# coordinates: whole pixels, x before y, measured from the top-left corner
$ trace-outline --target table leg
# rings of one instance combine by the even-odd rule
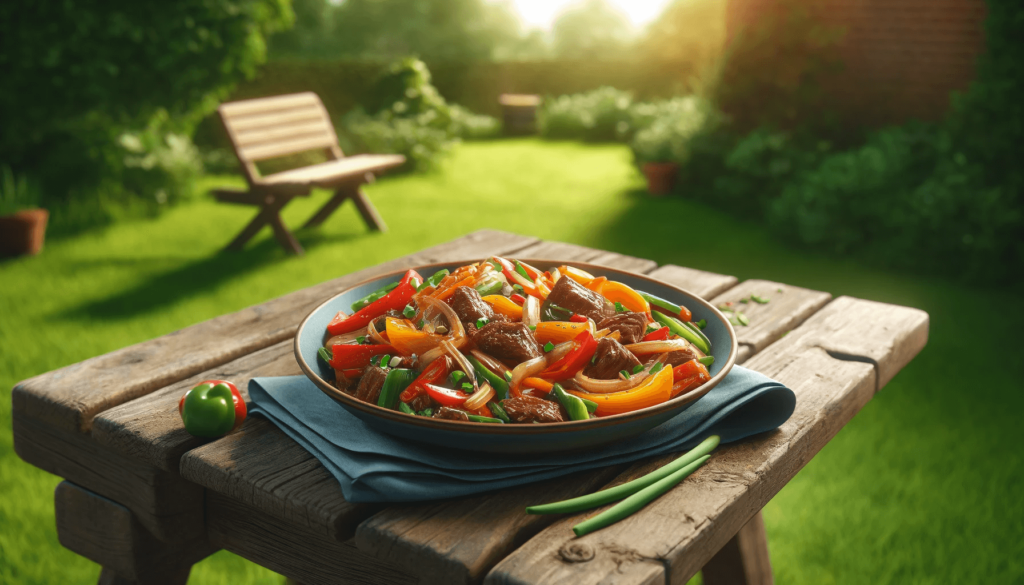
[[[707,585],[773,585],[773,576],[770,562],[767,539],[762,515],[759,510],[739,531],[733,538],[722,547],[702,569],[703,583]]]
[[[64,547],[103,566],[99,582],[102,585],[126,585],[140,583],[159,585],[185,585],[192,565],[216,550],[203,538],[173,545],[160,541],[145,529],[126,507],[65,480],[55,489],[55,503],[58,539]]]

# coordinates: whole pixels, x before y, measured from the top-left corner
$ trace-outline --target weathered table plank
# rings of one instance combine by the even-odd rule
[[[527,505],[573,497],[592,491],[610,479],[609,469],[548,481],[541,490],[528,486],[503,491],[500,498],[485,496],[442,502],[388,507],[361,524],[357,531],[355,541],[360,550],[409,571],[419,570],[425,575],[434,575],[426,582],[449,583],[472,583],[480,581],[488,569],[513,550],[515,546],[555,520],[552,516],[524,515],[523,510]],[[735,278],[672,267],[676,270],[656,270],[664,281],[699,295],[718,292],[723,283],[735,282]],[[545,242],[524,250],[523,254],[550,245],[550,257],[579,261],[594,257],[593,252],[581,247]],[[615,259],[616,267],[636,262],[633,258]],[[612,259],[605,255],[604,260],[607,265]],[[788,308],[793,305],[780,303],[780,307]]]
[[[244,504],[230,497],[211,491],[207,501],[207,517],[209,536],[212,545],[223,548],[306,585],[346,585],[351,584],[394,585],[415,583],[417,578],[360,553],[351,542],[342,542],[264,513],[261,509]]]
[[[711,299],[735,286],[739,282],[735,276],[722,275],[689,268],[672,265],[664,265],[650,272],[648,276],[659,279],[684,289],[705,299]]]
[[[779,430],[719,449],[708,464],[690,478],[636,514],[612,526],[578,539],[572,536],[571,526],[601,510],[565,517],[548,527],[495,567],[487,576],[486,583],[569,583],[613,581],[617,583],[683,583],[694,574],[870,400],[878,388],[920,351],[927,339],[928,315],[918,310],[843,297],[830,304],[785,337],[751,359],[746,365],[788,385],[797,395],[797,411]],[[670,456],[622,474],[615,483],[628,481],[669,461]],[[844,359],[836,359],[837,351],[828,348],[842,348]]]
[[[493,254],[510,254],[536,242],[536,239],[492,230],[481,230],[459,239],[313,286],[243,310],[206,321],[169,334],[44,374],[19,383],[12,392],[14,417],[34,419],[67,430],[89,431],[94,416],[100,412],[258,350],[291,338],[304,314],[337,291],[362,280],[407,266],[446,260],[458,260]]]
[[[764,280],[748,280],[715,297],[712,304],[718,307],[731,303],[730,308],[743,313],[749,320],[749,326],[735,326],[738,342],[737,363],[742,363],[761,350],[804,321],[831,300],[831,294]],[[748,299],[754,294],[769,302],[762,304]],[[747,302],[740,302],[746,298]]]

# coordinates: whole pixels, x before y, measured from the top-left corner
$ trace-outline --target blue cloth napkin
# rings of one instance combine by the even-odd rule
[[[304,376],[254,378],[249,384],[252,413],[262,414],[309,451],[338,479],[345,499],[351,502],[395,502],[429,500],[467,495],[539,481],[583,470],[639,460],[644,457],[688,450],[711,434],[718,434],[727,443],[777,428],[794,412],[796,397],[790,389],[756,372],[736,366],[720,384],[686,410],[661,425],[630,440],[586,452],[508,457],[468,452],[442,452],[434,446],[416,444],[375,431],[323,393]]]

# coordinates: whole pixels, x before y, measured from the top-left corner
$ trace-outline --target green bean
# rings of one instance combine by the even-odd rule
[[[716,435],[711,435],[696,447],[670,463],[646,475],[632,481],[601,491],[571,499],[547,504],[528,507],[526,511],[530,514],[572,513],[597,507],[618,500],[635,493],[653,484],[690,464],[709,453],[717,447],[720,441],[720,437]]]
[[[490,417],[470,414],[466,413],[470,422],[486,423],[490,423],[503,424],[502,419]]]
[[[398,410],[406,414],[415,415],[415,413],[411,407],[406,403],[400,401],[398,405]]]
[[[511,421],[503,407],[499,403],[495,402],[489,402],[488,406],[495,418],[501,419],[505,423],[511,423]]]
[[[671,333],[678,335],[689,341],[704,353],[706,354],[710,352],[710,346],[706,344],[699,336],[690,329],[682,324],[682,322],[668,315],[656,311],[651,314],[655,320],[664,325],[669,327]]]
[[[646,292],[637,290],[637,293],[651,305],[657,306],[668,311],[672,314],[677,316],[681,314],[682,308],[681,306]]]
[[[699,358],[698,361],[702,364],[707,367],[709,367],[714,363],[715,359],[713,356],[704,356],[706,357]]]
[[[595,402],[584,398],[578,397],[582,401],[586,408],[589,414],[593,414],[596,410],[599,405]]]
[[[639,491],[620,502],[611,508],[573,527],[574,534],[580,537],[610,525],[631,515],[676,485],[705,463],[711,456],[705,455],[674,473]]]
[[[708,348],[712,347],[711,346],[711,342],[699,327],[695,324],[691,322],[682,322],[683,325],[687,327],[703,340]],[[709,353],[706,350],[705,353]]]
[[[569,415],[571,420],[586,420],[590,418],[587,406],[583,403],[582,399],[572,394],[567,393],[560,384],[555,383],[551,391],[566,410]]]

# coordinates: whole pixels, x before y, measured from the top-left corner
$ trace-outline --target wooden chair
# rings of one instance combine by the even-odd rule
[[[370,229],[386,231],[386,225],[359,186],[374,180],[374,174],[404,164],[405,158],[400,155],[360,155],[345,157],[339,145],[333,125],[319,97],[315,93],[307,92],[267,98],[245,100],[222,104],[218,111],[250,188],[246,191],[219,189],[212,192],[218,201],[262,207],[260,212],[227,247],[231,249],[240,249],[268,223],[273,230],[276,238],[286,250],[301,255],[304,251],[281,220],[280,211],[294,196],[308,196],[314,187],[335,189],[335,195],[307,221],[304,227],[320,225],[347,199],[351,199]],[[255,162],[317,149],[324,149],[331,160],[322,163],[264,176],[260,175]]]

